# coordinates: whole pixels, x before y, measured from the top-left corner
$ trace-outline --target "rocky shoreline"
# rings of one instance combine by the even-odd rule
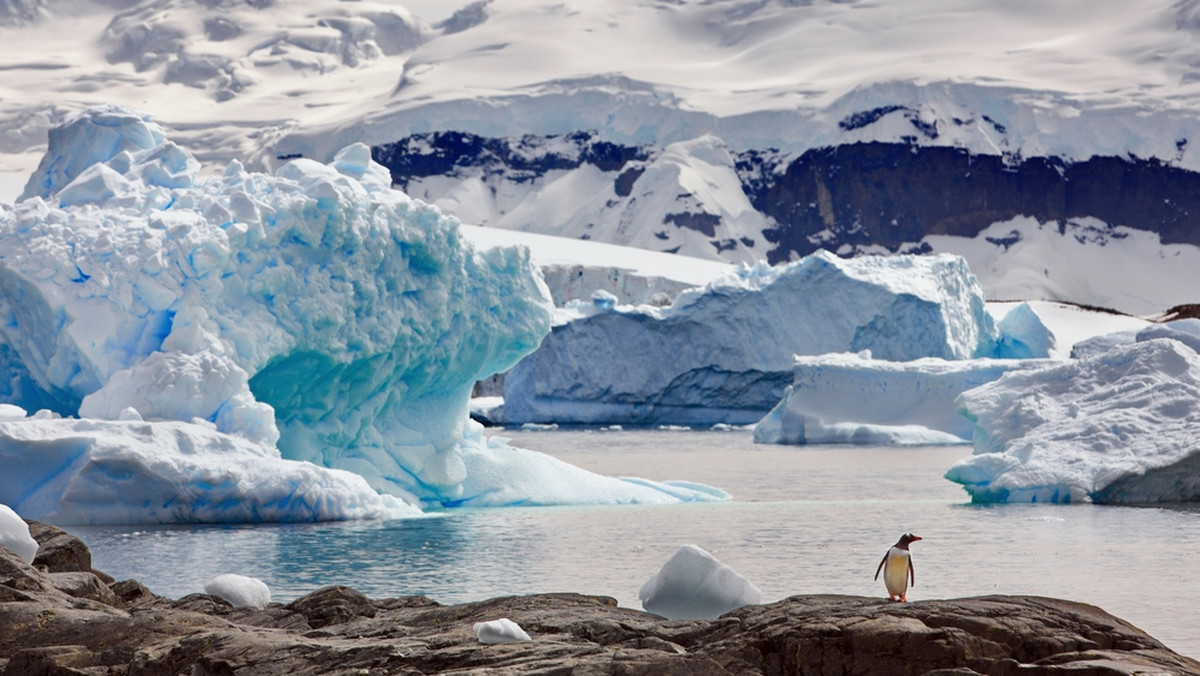
[[[896,603],[874,598],[825,595],[796,596],[775,603],[741,608],[712,621],[669,621],[641,611],[618,607],[612,598],[567,594],[539,594],[444,606],[422,596],[373,600],[345,586],[329,586],[286,604],[273,603],[263,609],[235,608],[215,596],[196,593],[174,601],[154,594],[136,581],[119,581],[91,568],[91,554],[80,540],[57,528],[36,522],[29,525],[40,546],[32,567],[0,546],[0,674],[28,676],[272,675],[567,674],[658,675],[765,674],[1071,674],[1075,675],[1200,674],[1200,662],[1174,653],[1145,632],[1091,605],[1042,597],[1002,596]],[[483,645],[474,633],[474,623],[509,618],[530,633],[531,641]]]

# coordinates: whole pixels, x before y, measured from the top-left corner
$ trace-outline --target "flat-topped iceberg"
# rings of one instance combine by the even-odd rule
[[[1007,372],[1040,367],[1055,363],[1046,359],[990,359],[952,360],[926,358],[905,362],[871,359],[868,355],[850,354],[795,357],[794,380],[777,406],[754,427],[754,438],[757,443],[795,444],[845,443],[882,445],[953,444],[970,443],[973,429],[971,421],[959,414],[955,399],[963,392],[997,379]]]
[[[273,175],[248,172],[236,160],[212,178],[201,178],[199,163],[142,114],[106,105],[69,117],[51,134],[49,151],[15,206],[0,217],[0,401],[40,413],[32,418],[2,415],[0,435],[19,441],[4,447],[5,466],[22,465],[21,479],[0,478],[0,499],[27,517],[69,522],[321,519],[411,513],[418,506],[668,501],[722,497],[719,490],[597,477],[541,455],[485,439],[467,412],[473,382],[506,369],[536,346],[550,328],[553,307],[544,283],[523,248],[476,249],[461,238],[457,221],[390,188],[390,176],[362,143],[346,147],[328,165],[301,158],[285,164]],[[137,445],[144,436],[170,438],[149,450]],[[124,433],[135,441],[111,442]]]
[[[1200,447],[1196,440],[1196,426],[1200,416],[1200,355],[1184,342],[1168,338],[1150,338],[1144,341],[1121,345],[1095,355],[1042,369],[1011,372],[990,383],[963,393],[958,404],[974,424],[974,454],[950,467],[945,478],[963,485],[975,502],[1047,502],[1150,503],[1200,500]]]
[[[952,255],[839,258],[824,251],[784,266],[745,266],[705,286],[685,291],[667,308],[616,305],[602,297],[555,325],[538,350],[521,361],[506,375],[504,423],[659,424],[754,423],[775,405],[792,379],[793,356],[867,350],[880,359],[903,361],[927,357],[958,359],[994,355],[999,333],[985,308],[982,291],[963,259]]]

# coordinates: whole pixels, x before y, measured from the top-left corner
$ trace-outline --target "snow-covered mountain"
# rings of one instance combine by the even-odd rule
[[[615,243],[726,261],[787,261],[824,247],[843,255],[883,252],[956,252],[967,256],[989,296],[1070,300],[1146,314],[1195,299],[1190,290],[1200,282],[1199,213],[1200,77],[1200,3],[1189,0],[1022,2],[938,1],[910,4],[774,0],[590,0],[566,4],[541,0],[482,0],[426,20],[398,2],[313,0],[6,0],[0,4],[0,171],[30,171],[43,151],[46,131],[57,116],[93,103],[118,102],[145,110],[204,162],[242,158],[250,169],[270,169],[298,155],[326,162],[348,143],[365,142],[403,189],[471,223]]]

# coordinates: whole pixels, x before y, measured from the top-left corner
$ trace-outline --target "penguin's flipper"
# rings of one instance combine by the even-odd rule
[[[877,580],[882,569],[888,558],[890,552],[885,554],[878,567],[877,568],[874,579]]]
[[[908,570],[911,582],[911,586],[915,587],[915,568],[911,556],[910,557],[908,563]]]

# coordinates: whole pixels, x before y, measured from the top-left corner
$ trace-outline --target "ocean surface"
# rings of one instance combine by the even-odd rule
[[[916,583],[909,593],[909,601],[994,594],[1034,594],[1092,603],[1134,624],[1185,655],[1200,659],[1200,507],[1137,508],[1082,505],[972,505],[964,491],[941,476],[952,463],[972,452],[969,446],[931,447],[770,446],[754,444],[747,429],[727,431],[647,430],[493,431],[518,446],[548,453],[585,468],[608,475],[697,481],[720,487],[734,496],[730,502],[656,506],[535,507],[456,511],[401,521],[239,526],[69,528],[92,548],[95,567],[121,579],[136,578],[158,594],[174,598],[201,591],[207,579],[229,572],[258,577],[270,586],[275,601],[285,602],[329,584],[347,584],[374,598],[421,594],[447,604],[515,594],[563,591],[612,596],[623,606],[639,608],[638,589],[682,544],[698,544],[758,586],[768,602],[796,594],[835,593],[886,597],[883,583],[872,579],[885,550],[905,531],[925,538],[912,546]]]

